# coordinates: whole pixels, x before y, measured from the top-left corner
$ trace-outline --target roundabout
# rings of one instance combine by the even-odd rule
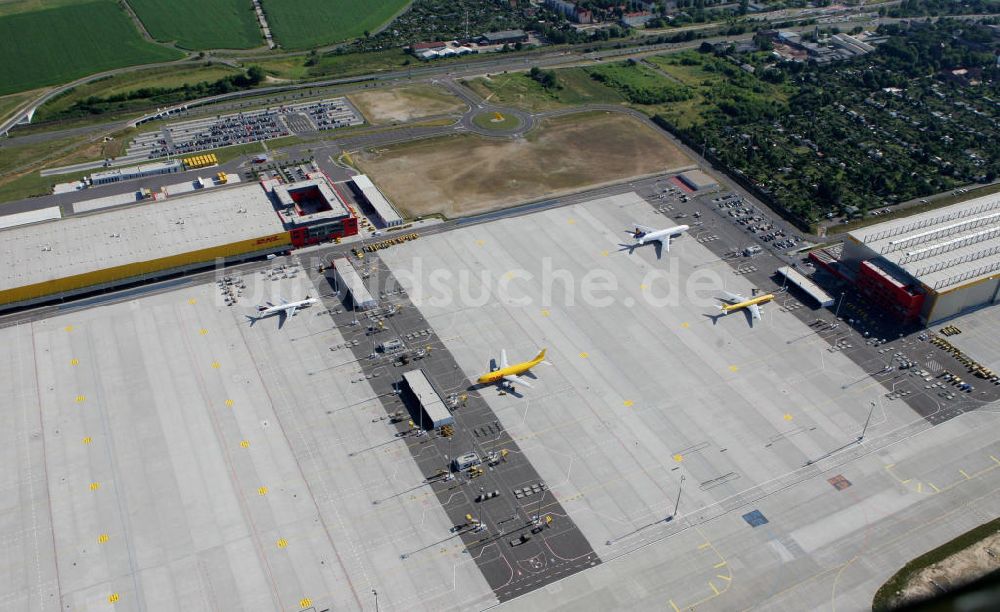
[[[465,125],[470,131],[489,136],[510,136],[519,135],[528,130],[532,125],[532,117],[524,111],[510,108],[488,107],[484,108],[480,107],[473,113],[467,115]]]

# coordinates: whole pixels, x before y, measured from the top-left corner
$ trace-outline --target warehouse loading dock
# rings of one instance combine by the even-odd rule
[[[244,185],[169,200],[20,226],[0,231],[0,254],[7,264],[0,273],[0,309],[19,307],[117,287],[220,264],[246,260],[289,249],[291,239],[269,198],[259,185]]]
[[[784,266],[778,269],[778,273],[785,278],[789,282],[803,291],[811,297],[820,307],[824,308],[829,307],[834,305],[835,299],[810,279],[791,267]]]
[[[403,378],[405,386],[418,402],[421,414],[418,424],[421,428],[430,429],[438,429],[447,425],[454,425],[455,419],[449,411],[440,396],[433,388],[423,372],[419,369],[403,373]]]
[[[352,189],[368,208],[372,209],[380,226],[388,228],[402,225],[403,219],[384,195],[365,174],[352,177]]]
[[[865,295],[901,321],[920,321],[927,326],[979,308],[1000,303],[1000,196],[991,194],[930,211],[854,230],[848,233],[840,265],[856,275],[858,287]]]
[[[347,291],[350,296],[356,310],[368,310],[374,308],[377,304],[365,285],[361,277],[346,258],[335,258],[333,264],[338,290]]]

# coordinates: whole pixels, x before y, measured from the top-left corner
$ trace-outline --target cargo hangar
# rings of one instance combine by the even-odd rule
[[[919,322],[928,326],[975,309],[1000,302],[1000,195],[989,195],[919,214],[855,230],[849,232],[838,262],[817,251],[810,255],[812,259],[855,285],[859,291],[903,323]]]
[[[170,276],[208,267],[247,260],[358,233],[358,221],[356,213],[323,176],[314,175],[308,180],[286,185],[274,180],[198,192],[165,200],[0,229],[0,252],[7,264],[0,276],[0,310],[22,307]]]

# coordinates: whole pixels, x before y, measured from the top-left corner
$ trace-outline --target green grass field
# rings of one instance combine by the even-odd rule
[[[32,95],[28,93],[20,93],[0,97],[0,120],[4,119],[29,98]]]
[[[777,103],[785,103],[789,99],[791,89],[787,86],[768,83],[744,73],[738,73],[735,79],[727,76],[723,71],[729,68],[725,60],[693,51],[664,55],[650,56],[644,59],[654,64],[661,70],[686,86],[693,95],[688,99],[660,105],[654,111],[666,117],[676,126],[686,128],[703,122],[707,111],[714,107],[717,89],[732,81],[752,89],[757,88],[757,95],[765,96]]]
[[[223,77],[241,73],[238,69],[221,64],[203,65],[183,65],[151,68],[147,70],[139,70],[103,78],[71,89],[38,108],[35,117],[35,122],[42,122],[53,119],[60,119],[59,114],[68,110],[77,102],[92,96],[105,97],[137,90],[143,88],[168,88],[203,82],[211,82]],[[136,102],[141,106],[141,100]]]
[[[473,116],[473,123],[483,129],[495,131],[510,131],[516,129],[521,125],[521,121],[514,115],[505,114],[501,115],[501,119],[498,120],[493,112],[485,112]]]
[[[166,2],[159,0],[130,0],[130,4],[149,32],[155,39],[166,42],[175,41],[178,46],[190,49],[241,49],[257,47],[264,44],[250,0],[173,0]]]
[[[148,43],[141,38],[130,20],[112,0],[99,0],[83,4],[71,4],[51,9],[0,16],[0,95],[71,81],[82,76],[120,67],[179,59],[183,53]]]
[[[693,94],[687,86],[669,79],[643,64],[630,61],[597,65],[586,68],[587,73],[617,91],[629,102],[639,105],[652,105],[684,101],[691,98]]]
[[[266,16],[276,42],[286,49],[304,49],[362,36],[365,31],[375,31],[407,4],[407,0],[268,0],[263,5]]]
[[[558,87],[553,89],[547,89],[524,73],[513,73],[493,75],[488,78],[481,77],[463,82],[482,97],[496,104],[513,106],[534,112],[563,108],[584,104],[618,104],[624,100],[616,91],[594,80],[580,67],[555,70]]]

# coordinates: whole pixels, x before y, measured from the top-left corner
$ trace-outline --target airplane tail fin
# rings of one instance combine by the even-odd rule
[[[543,348],[536,356],[533,360],[533,361],[537,362],[541,362],[545,359],[546,349]]]

